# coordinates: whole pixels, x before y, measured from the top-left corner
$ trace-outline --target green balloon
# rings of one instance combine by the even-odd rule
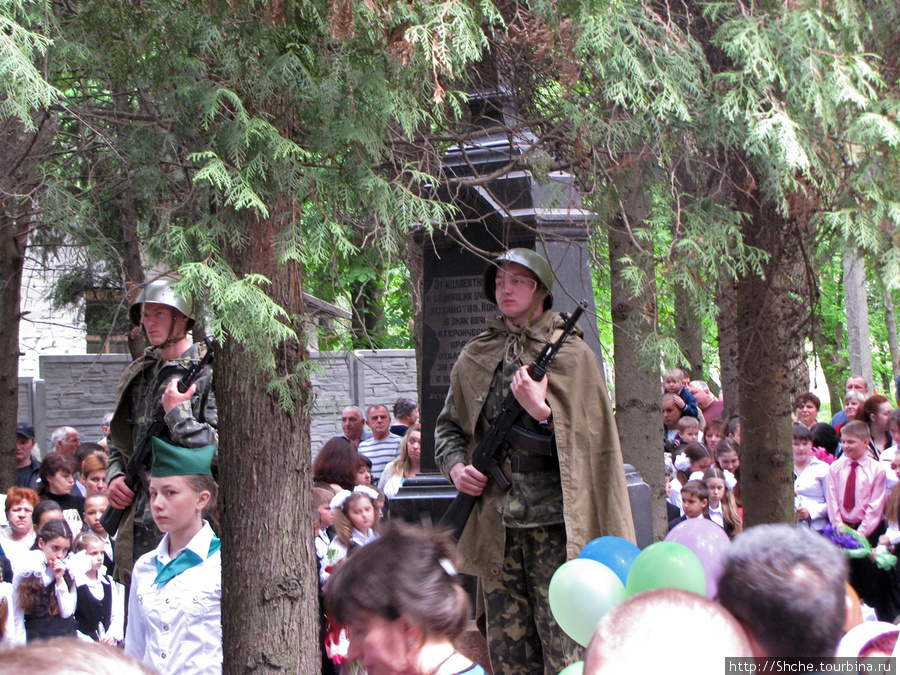
[[[706,588],[705,572],[699,558],[687,547],[680,543],[663,541],[652,544],[644,549],[634,561],[629,571],[626,584],[626,596],[631,596],[643,591],[658,588],[677,588],[704,595]]]
[[[619,577],[605,565],[590,559],[574,559],[565,563],[558,568],[551,579],[548,591],[548,599],[551,611],[558,625],[574,640],[583,646],[587,646],[596,627],[603,615],[625,597],[625,589]]]
[[[584,663],[583,661],[578,661],[568,666],[561,671],[560,671],[559,675],[583,675]]]

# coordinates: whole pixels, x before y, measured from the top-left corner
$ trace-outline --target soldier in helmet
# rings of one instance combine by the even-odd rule
[[[436,424],[435,449],[437,465],[460,491],[479,497],[459,541],[460,571],[478,576],[492,671],[512,675],[542,672],[554,675],[580,658],[578,645],[562,632],[551,614],[548,599],[549,580],[557,568],[594,538],[609,535],[635,540],[619,442],[604,379],[596,357],[578,333],[565,342],[543,379],[535,383],[526,372],[548,339],[555,339],[565,322],[553,310],[553,273],[547,261],[534,251],[518,248],[503,253],[485,267],[483,289],[486,298],[497,304],[502,315],[489,321],[487,330],[467,343],[452,371],[450,390]],[[498,464],[513,486],[506,493],[471,465],[471,455],[497,416],[510,389],[524,409],[508,437],[506,457]]]
[[[146,286],[129,310],[132,321],[143,328],[150,345],[143,355],[128,366],[119,383],[116,408],[111,422],[108,443],[110,451],[107,478],[110,505],[125,511],[120,522],[114,550],[116,579],[122,583],[129,583],[134,560],[157,546],[162,537],[151,516],[145,479],[131,491],[124,481],[128,459],[143,440],[155,418],[163,418],[166,424],[165,441],[187,448],[199,448],[217,444],[217,410],[212,388],[212,369],[208,365],[185,393],[179,393],[176,382],[206,353],[205,343],[192,344],[188,334],[194,323],[190,305],[174,293],[171,279],[157,279]]]

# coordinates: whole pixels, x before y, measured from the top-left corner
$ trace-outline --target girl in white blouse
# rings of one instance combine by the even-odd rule
[[[221,564],[220,543],[209,523],[202,516],[204,510],[216,503],[217,486],[211,476],[210,465],[216,446],[186,449],[153,438],[153,460],[149,490],[151,511],[154,521],[164,536],[157,548],[138,559],[132,573],[125,650],[165,674],[169,673],[181,675],[220,673],[222,660],[221,627]]]

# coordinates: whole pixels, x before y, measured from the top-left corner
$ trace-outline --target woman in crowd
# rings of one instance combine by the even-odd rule
[[[802,393],[795,397],[794,402],[794,406],[797,422],[804,425],[809,430],[817,421],[817,417],[821,403],[819,398],[814,394],[808,391]]]
[[[793,452],[795,511],[798,522],[816,530],[821,530],[828,522],[826,499],[826,482],[830,466],[813,455],[813,435],[804,425],[796,424],[793,428]]]
[[[379,539],[360,549],[337,568],[326,586],[326,605],[329,616],[348,628],[350,660],[358,660],[368,675],[483,675],[485,671],[458,650],[458,641],[469,620],[470,606],[453,564],[454,547],[449,536],[439,532],[427,531],[396,523]]]
[[[336,436],[327,441],[320,450],[313,464],[313,481],[317,483],[328,483],[337,492],[343,489],[352,490],[357,483],[358,459],[358,453],[350,440],[342,436]]]
[[[35,491],[28,488],[12,487],[7,491],[5,506],[6,517],[9,524],[9,529],[4,528],[0,537],[0,545],[8,558],[14,573],[17,568],[17,562],[21,556],[31,549],[35,541],[35,530],[32,518],[34,508],[39,504],[39,499]]]
[[[869,452],[876,460],[880,458],[882,452],[894,443],[889,431],[890,416],[893,408],[888,399],[881,395],[873,395],[868,398],[857,411],[856,419],[868,424],[870,436],[869,445]]]
[[[86,489],[85,499],[95,494],[107,494],[106,475],[107,467],[107,463],[103,456],[96,454],[90,454],[83,460],[81,468],[81,480]]]
[[[387,465],[379,481],[378,487],[382,489],[388,498],[394,497],[406,479],[417,475],[420,471],[421,425],[415,424],[409,427],[401,442],[400,452],[397,458]]]
[[[854,420],[859,409],[865,401],[867,397],[857,390],[852,390],[846,394],[843,400],[844,407],[843,408],[845,414],[848,420]],[[835,430],[839,432],[843,422],[835,426]]]

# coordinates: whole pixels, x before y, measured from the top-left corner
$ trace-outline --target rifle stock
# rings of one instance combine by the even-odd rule
[[[139,482],[140,471],[146,464],[152,451],[152,438],[160,436],[166,429],[166,422],[161,418],[157,418],[153,422],[138,447],[128,460],[124,477],[125,484],[130,490],[134,491]],[[214,356],[215,342],[208,336],[204,338],[207,349],[206,354],[189,368],[187,372],[179,379],[176,386],[180,393],[185,393],[196,380],[207,365],[212,362]],[[112,536],[117,532],[124,510],[115,508],[110,504],[100,518],[100,522],[106,532]]]
[[[472,457],[471,465],[485,475],[492,474],[502,490],[510,489],[510,484],[498,466],[505,439],[523,409],[510,390],[505,398],[498,416],[485,436],[481,440]],[[578,320],[587,304],[583,301],[567,319],[561,336],[554,342],[548,341],[537,358],[528,367],[529,377],[538,382],[544,377],[551,362],[567,338],[573,333]],[[459,539],[478,498],[459,491],[441,518],[440,524],[451,528],[454,538]]]

